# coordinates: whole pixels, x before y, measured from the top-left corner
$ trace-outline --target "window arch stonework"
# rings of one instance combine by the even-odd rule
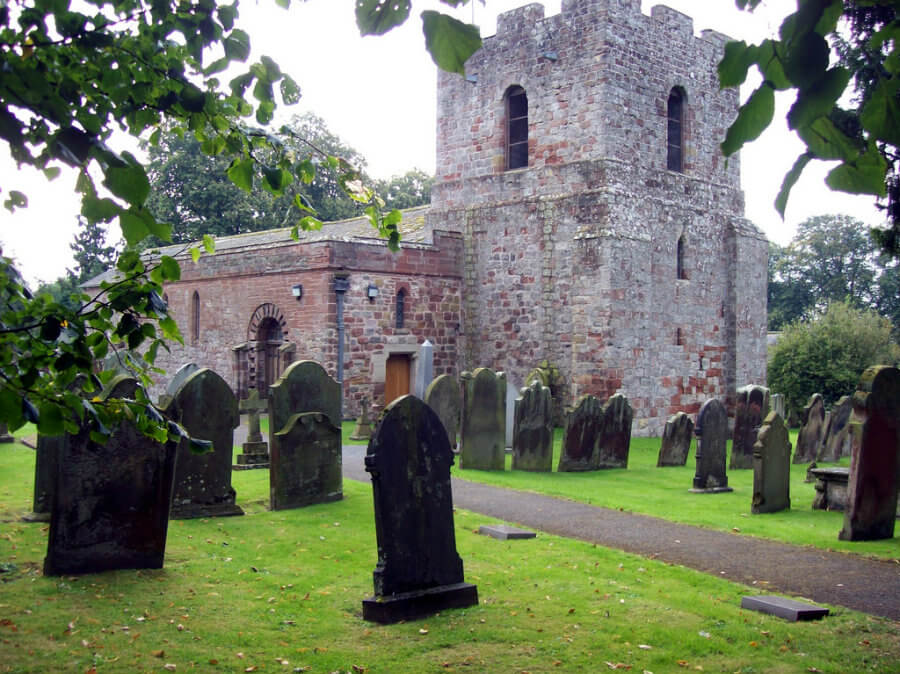
[[[667,148],[667,170],[684,173],[684,152],[686,97],[684,90],[677,86],[671,89],[668,98],[666,107],[667,115],[667,131],[666,136]]]
[[[528,141],[528,127],[529,123],[527,94],[521,86],[516,85],[510,87],[505,94],[505,118],[506,122],[505,137],[505,166],[507,170],[512,170],[527,167],[529,162]]]

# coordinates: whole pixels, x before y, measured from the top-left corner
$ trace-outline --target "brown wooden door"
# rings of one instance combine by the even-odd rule
[[[410,393],[410,358],[408,354],[395,354],[388,357],[386,362],[385,387],[385,404],[389,404],[397,398]]]

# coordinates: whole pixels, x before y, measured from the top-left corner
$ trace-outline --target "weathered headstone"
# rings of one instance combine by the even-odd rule
[[[753,465],[753,448],[758,430],[769,411],[769,391],[766,387],[755,385],[748,385],[737,390],[735,410],[733,439],[729,469],[751,469]]]
[[[309,412],[318,412],[326,415],[334,425],[340,425],[341,393],[339,384],[330,376],[321,365],[313,361],[301,360],[291,364],[275,384],[270,387],[269,404],[269,424],[270,446],[274,444],[271,438],[274,434],[286,427],[288,419],[295,414]]]
[[[163,412],[169,418],[181,424],[191,437],[212,442],[212,450],[202,454],[191,452],[189,439],[181,439],[177,453],[173,499],[170,515],[172,519],[242,515],[244,511],[235,503],[236,495],[231,483],[234,430],[240,423],[237,400],[230,387],[221,376],[209,369],[203,368],[192,371],[172,394],[172,399]]]
[[[873,540],[893,537],[897,512],[898,486],[900,475],[900,369],[886,366],[869,367],[862,375],[858,387],[853,397],[854,417],[851,430],[858,440],[853,443],[848,490],[848,507],[845,514],[843,527],[839,534],[840,540]]]
[[[48,546],[44,566],[44,575],[91,573],[115,569],[161,568],[163,564],[177,444],[170,442],[162,445],[140,433],[129,421],[123,421],[104,444],[93,442],[86,428],[62,445],[53,492]],[[137,384],[136,380],[119,377],[114,380],[111,387],[101,395],[101,400],[133,396]]]
[[[22,518],[27,521],[49,521],[50,517],[52,497],[52,491],[62,444],[69,441],[70,436],[66,434],[55,436],[48,436],[38,432],[35,456],[35,473],[32,511]]]
[[[519,394],[520,387],[515,384],[512,380],[508,379],[507,383],[505,405],[505,448],[511,450],[513,446],[515,415],[515,410]]]
[[[627,468],[633,417],[633,410],[628,400],[623,394],[617,393],[610,398],[604,406],[604,420],[602,430],[598,440],[595,456],[595,464],[597,468]]]
[[[464,582],[463,563],[456,550],[450,474],[454,458],[442,422],[431,408],[413,396],[403,396],[388,406],[368,447],[365,465],[372,478],[378,558],[374,573],[374,596],[363,601],[363,619],[383,623],[391,623],[427,615],[446,609],[477,605],[477,587]]]
[[[362,398],[360,404],[360,415],[357,420],[356,425],[348,439],[355,441],[363,441],[367,442],[373,433],[373,426],[369,416],[369,404],[367,398]]]
[[[534,380],[531,385],[522,389],[521,396],[516,401],[513,428],[513,449],[512,468],[517,470],[540,471],[551,472],[553,455],[552,398],[549,388]]]
[[[460,422],[461,406],[461,396],[460,385],[454,377],[445,374],[437,377],[430,383],[426,391],[424,400],[438,416],[447,432],[449,441],[453,449],[457,449],[457,436]]]
[[[658,458],[657,467],[672,466],[684,466],[689,452],[694,428],[693,420],[683,412],[679,412],[669,418],[665,426]]]
[[[816,461],[836,462],[843,456],[849,455],[851,446],[850,421],[853,409],[851,396],[843,396],[835,404],[830,412],[829,421],[825,430],[823,440]]]
[[[421,399],[424,399],[427,386],[430,384],[433,378],[434,346],[427,338],[419,347],[415,370],[415,395]]]
[[[825,416],[825,409],[824,400],[821,394],[815,393],[811,397],[801,413],[802,425],[797,438],[797,446],[794,454],[793,463],[797,464],[810,462],[815,460],[822,442],[824,430]]]
[[[558,472],[577,471],[586,471],[596,469],[595,455],[604,424],[604,408],[599,399],[587,393],[579,398],[574,409],[567,417],[564,431],[561,454],[557,468]]]
[[[771,410],[779,414],[783,420],[787,421],[786,412],[785,398],[784,394],[778,393],[774,394],[771,394],[770,399]]]
[[[174,395],[186,380],[190,376],[201,368],[195,362],[190,362],[184,364],[176,371],[168,385],[165,392],[159,397],[159,406],[163,408],[167,407],[171,401]]]
[[[260,428],[260,412],[268,409],[268,399],[260,399],[258,389],[250,389],[247,399],[239,400],[239,412],[248,414],[247,424],[248,428],[247,440],[242,444],[242,453],[236,457],[237,464],[232,467],[237,470],[260,468],[269,468],[268,442],[263,439]]]
[[[297,413],[290,417],[284,429],[275,434],[277,441],[273,443],[270,461],[270,509],[275,510],[303,507],[314,504],[334,501],[342,499],[341,430],[325,414],[315,412]]]
[[[728,415],[724,406],[718,399],[710,399],[704,403],[698,415],[694,430],[697,439],[696,460],[696,471],[691,492],[696,493],[717,493],[734,491],[728,485],[725,467],[728,430]]]
[[[487,368],[478,368],[473,373],[465,372],[461,375],[463,395],[461,421],[461,436],[460,467],[464,469],[505,470],[505,433],[506,377],[503,372],[495,373]]]
[[[766,418],[758,434],[754,449],[754,472],[751,510],[753,514],[776,512],[790,508],[790,498],[789,494],[791,446],[788,431],[781,416],[773,411]]]

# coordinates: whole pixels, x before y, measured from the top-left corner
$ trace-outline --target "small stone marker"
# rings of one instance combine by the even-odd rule
[[[835,404],[830,412],[829,421],[825,430],[823,440],[816,461],[836,462],[843,456],[849,455],[851,446],[850,423],[853,409],[851,396],[843,396]]]
[[[363,397],[360,403],[360,415],[357,420],[356,425],[349,438],[350,440],[367,442],[371,436],[373,431],[372,423],[369,417],[368,406],[369,406],[368,399]]]
[[[811,396],[801,413],[801,419],[802,425],[798,435],[793,464],[808,463],[815,460],[822,442],[825,423],[825,406],[823,397],[818,392]]]
[[[780,617],[793,622],[800,621],[817,620],[829,615],[829,609],[796,600],[775,596],[758,596],[754,597],[744,596],[741,601],[741,608],[753,610]]]
[[[461,374],[463,395],[461,433],[460,467],[464,469],[497,470],[505,470],[506,375],[502,372],[495,373],[488,368],[478,368],[472,373],[465,372]]]
[[[268,443],[263,440],[260,429],[260,412],[268,409],[268,400],[260,399],[258,389],[250,389],[247,399],[239,400],[239,413],[248,413],[248,433],[247,440],[242,445],[243,453],[236,456],[237,464],[232,468],[238,470],[261,468],[269,468],[269,462]]]
[[[628,400],[623,394],[617,393],[608,400],[603,409],[604,419],[595,454],[595,466],[600,469],[615,468],[627,468],[633,417],[633,410]]]
[[[697,437],[696,464],[696,472],[691,493],[718,493],[734,491],[728,484],[725,467],[728,430],[728,416],[724,405],[717,399],[710,399],[704,403],[700,410],[694,432]]]
[[[277,441],[273,443],[270,461],[270,510],[281,510],[340,500],[342,496],[342,480],[341,429],[333,424],[326,415],[315,412],[293,414],[284,429],[275,434]]]
[[[732,448],[729,469],[751,469],[753,465],[753,446],[756,441],[757,432],[769,411],[769,389],[765,387],[756,385],[748,385],[737,390]]]
[[[419,346],[415,372],[415,385],[414,392],[417,397],[424,399],[426,390],[433,378],[434,350],[433,344],[427,339]]]
[[[362,602],[363,619],[385,624],[426,616],[445,609],[472,606],[478,603],[476,586],[464,582],[463,563],[456,550],[450,472],[454,457],[440,419],[424,402],[412,396],[403,396],[388,405],[368,448],[364,464],[372,479],[378,559],[373,575],[375,594]]]
[[[14,436],[9,433],[8,429],[8,425],[5,423],[0,423],[0,443],[11,443],[15,441]]]
[[[789,494],[791,445],[788,432],[781,417],[775,412],[770,412],[759,431],[754,448],[754,473],[751,512],[755,514],[776,512],[790,508],[790,498]]]
[[[522,389],[521,397],[516,400],[513,427],[513,449],[512,468],[518,470],[551,472],[552,468],[553,442],[552,413],[552,400],[549,388],[542,385],[537,381],[533,381],[531,385]]]
[[[505,447],[508,451],[512,451],[514,441],[515,411],[517,402],[520,396],[520,391],[521,387],[516,384],[509,378],[507,382],[505,408]]]
[[[672,466],[684,466],[689,452],[694,428],[693,420],[683,412],[678,412],[669,419],[665,426],[658,458],[657,467]]]
[[[603,429],[604,421],[604,409],[599,399],[589,393],[579,398],[574,409],[567,416],[559,462],[557,468],[559,472],[596,470],[595,454],[598,442]]]
[[[507,525],[481,525],[479,528],[479,534],[486,535],[499,540],[510,540],[531,539],[536,537],[536,533],[534,532]]]
[[[424,400],[438,416],[447,432],[449,441],[453,449],[458,448],[457,437],[460,424],[460,417],[462,400],[460,386],[455,378],[447,374],[443,374],[434,379],[429,385],[426,391]]]

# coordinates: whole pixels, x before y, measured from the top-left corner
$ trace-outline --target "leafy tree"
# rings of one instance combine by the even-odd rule
[[[435,178],[418,169],[412,169],[403,175],[395,176],[388,180],[382,180],[376,181],[375,190],[384,199],[388,208],[404,209],[429,204],[431,199],[431,191]]]
[[[801,271],[797,268],[790,246],[785,247],[769,242],[767,298],[767,314],[768,330],[779,331],[787,324],[803,317],[814,304],[813,290],[803,277]]]
[[[768,385],[773,390],[784,394],[787,406],[795,411],[803,407],[812,393],[821,393],[828,404],[834,403],[837,399],[854,391],[860,376],[867,367],[877,364],[895,364],[900,356],[900,348],[891,339],[891,324],[871,310],[861,310],[843,302],[834,302],[818,317],[807,322],[799,321],[789,324],[776,344],[770,348],[768,366]]]
[[[106,238],[107,234],[106,230],[100,223],[88,221],[82,217],[78,217],[82,229],[76,233],[74,242],[70,244],[77,267],[74,276],[77,282],[83,282],[114,267],[116,257],[116,247],[107,245]]]

